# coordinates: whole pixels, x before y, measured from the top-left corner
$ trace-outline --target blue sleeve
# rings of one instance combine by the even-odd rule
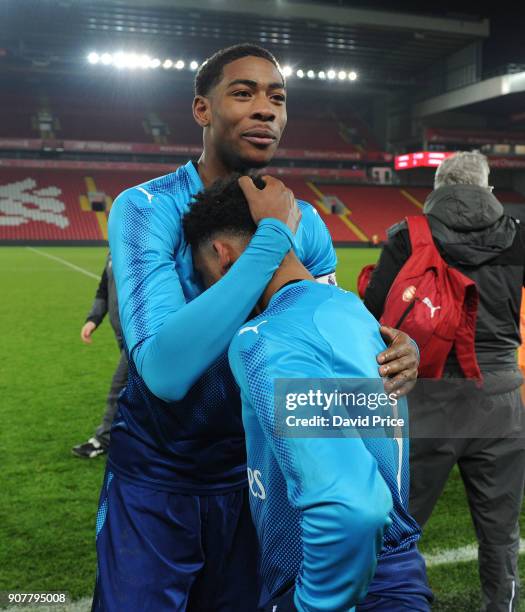
[[[298,244],[297,253],[303,264],[315,278],[335,272],[337,264],[337,258],[330,234],[325,224],[314,207],[306,202],[302,201],[298,201],[302,214],[301,226],[300,228],[301,234],[295,239]]]
[[[365,596],[376,569],[376,558],[381,549],[384,532],[391,523],[392,498],[389,489],[379,472],[377,463],[360,438],[297,438],[277,436],[274,430],[274,406],[273,383],[277,378],[324,378],[333,376],[315,357],[302,351],[294,352],[290,345],[277,346],[274,341],[266,341],[263,349],[259,344],[256,353],[262,361],[247,366],[247,360],[242,358],[242,353],[249,353],[247,335],[233,339],[229,355],[230,363],[244,401],[255,410],[259,422],[287,483],[288,500],[302,513],[303,563],[296,581],[295,604],[299,611],[347,610],[358,603]]]
[[[109,239],[117,290],[122,327],[128,349],[138,371],[151,392],[167,402],[182,399],[194,383],[226,349],[236,330],[246,319],[283,258],[293,245],[294,239],[288,228],[278,220],[266,219],[261,222],[247,249],[224,278],[191,302],[187,304],[175,266],[177,252],[183,243],[180,217],[171,200],[157,196],[153,204],[137,188],[123,193],[114,201],[109,220]]]

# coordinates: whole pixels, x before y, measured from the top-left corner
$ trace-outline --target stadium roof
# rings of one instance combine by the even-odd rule
[[[197,3],[193,0],[126,0],[92,0],[88,2],[69,0],[5,0],[0,9],[0,39],[6,51],[0,65],[3,71],[55,71],[74,70],[92,48],[104,51],[135,50],[161,56],[176,54],[187,59],[202,60],[218,48],[244,41],[255,42],[271,49],[283,63],[298,64],[308,69],[344,68],[357,70],[362,80],[385,86],[411,84],[418,73],[439,59],[489,35],[489,20],[473,16],[450,16],[401,12],[394,9],[353,8],[321,2],[274,0],[210,0]]]

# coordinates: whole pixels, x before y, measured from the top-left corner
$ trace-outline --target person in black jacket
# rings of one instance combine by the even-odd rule
[[[506,215],[488,183],[489,169],[486,157],[476,152],[461,152],[444,160],[436,172],[433,192],[427,198],[423,209],[430,226],[434,242],[445,262],[476,282],[479,300],[475,339],[476,356],[484,379],[482,390],[461,381],[463,375],[453,351],[449,354],[439,392],[410,400],[410,420],[423,423],[424,437],[412,437],[410,450],[411,474],[410,512],[423,527],[427,521],[443,489],[451,469],[457,464],[464,483],[479,545],[479,566],[483,597],[482,610],[517,610],[519,606],[519,578],[517,565],[519,552],[519,520],[525,480],[525,445],[520,388],[522,377],[517,364],[516,351],[520,344],[519,322],[525,262],[525,233],[518,221]],[[406,221],[402,221],[388,230],[388,239],[365,294],[365,304],[378,320],[382,315],[387,294],[397,275],[412,253]]]
[[[106,262],[95,297],[92,307],[81,330],[81,340],[87,344],[92,344],[92,334],[99,327],[107,313],[114,332],[120,352],[120,358],[113,376],[106,402],[106,409],[101,423],[96,429],[94,434],[87,442],[73,447],[72,452],[76,455],[83,458],[93,458],[108,452],[110,436],[110,430],[117,407],[117,400],[120,393],[127,383],[128,365],[126,354],[123,345],[123,340],[119,316],[116,289],[112,269],[111,256],[109,253]]]

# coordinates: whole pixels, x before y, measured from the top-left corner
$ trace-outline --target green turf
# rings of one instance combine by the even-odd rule
[[[356,283],[357,277],[361,269],[366,265],[372,263],[376,263],[380,253],[380,249],[370,248],[339,248],[337,251],[338,262],[337,275],[338,284],[348,290],[356,292]]]
[[[75,598],[87,595],[92,589],[95,574],[94,523],[98,493],[103,473],[103,461],[82,461],[71,456],[70,447],[86,440],[99,420],[104,407],[104,396],[119,353],[108,324],[97,330],[92,347],[81,344],[79,333],[98,284],[95,280],[22,248],[2,248],[0,252],[0,280],[3,296],[0,302],[0,318],[5,324],[1,346],[0,401],[0,450],[2,457],[2,503],[0,507],[0,589],[45,590],[67,590]],[[105,250],[85,248],[46,249],[99,275],[103,267]]]
[[[22,590],[27,591],[66,590],[75,599],[91,595],[95,573],[94,529],[98,497],[104,466],[104,459],[85,461],[72,457],[70,448],[90,436],[104,409],[104,398],[119,355],[109,324],[105,322],[95,334],[92,346],[81,344],[79,333],[95,292],[97,281],[24,248],[0,248],[1,317],[4,331],[0,351],[0,451],[2,459],[2,482],[0,510],[0,590]],[[459,473],[454,471],[421,542],[423,551],[435,552],[475,542]],[[466,612],[477,609],[479,584],[475,562],[435,567],[429,570],[430,581],[438,600],[435,609]],[[355,289],[355,278],[362,266],[375,260],[380,252],[374,249],[339,249],[338,281],[347,289]],[[105,253],[103,248],[46,248],[37,249],[58,256],[97,275],[103,268]]]

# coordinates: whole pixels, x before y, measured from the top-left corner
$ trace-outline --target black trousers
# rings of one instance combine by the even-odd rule
[[[440,396],[433,398],[426,396],[409,399],[411,436],[410,445],[410,471],[411,475],[410,512],[423,528],[430,517],[436,503],[442,492],[452,468],[457,464],[463,481],[479,546],[479,568],[482,590],[482,610],[490,612],[519,610],[519,580],[518,567],[519,545],[519,521],[525,481],[525,444],[524,411],[519,388],[509,392],[489,395],[470,390],[459,389],[455,397]]]

